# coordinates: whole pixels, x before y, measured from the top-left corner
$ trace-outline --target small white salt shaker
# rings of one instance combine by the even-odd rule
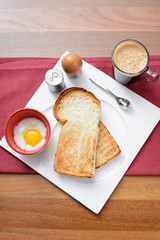
[[[64,79],[63,75],[61,71],[56,69],[51,69],[47,71],[45,75],[45,82],[47,83],[48,87],[51,92],[57,92],[61,91],[64,87]]]

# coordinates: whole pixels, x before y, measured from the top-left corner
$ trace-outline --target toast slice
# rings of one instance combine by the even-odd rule
[[[100,103],[98,99],[92,93],[85,90],[81,88],[73,88],[66,91],[60,95],[55,104],[53,110],[54,115],[59,122],[63,125],[59,138],[54,164],[54,168],[56,172],[66,174],[83,177],[93,177],[95,173],[95,168],[96,148],[98,139],[99,129],[99,121],[101,109]]]
[[[96,155],[95,168],[98,168],[103,165],[110,160],[117,156],[121,151],[118,145],[112,136],[102,122],[103,121],[99,121],[99,131],[98,142],[96,150]],[[65,122],[65,121],[59,118],[58,119],[57,107],[54,107],[54,114],[56,119],[63,125]],[[60,99],[64,97],[64,95],[71,91],[75,90],[75,88],[68,88],[62,93],[61,94],[58,99],[59,99],[60,102]]]
[[[107,129],[101,121],[99,123],[99,132],[97,148],[96,155],[96,160],[95,167],[97,168],[103,165],[110,160],[115,157],[120,153],[120,149],[118,145]]]

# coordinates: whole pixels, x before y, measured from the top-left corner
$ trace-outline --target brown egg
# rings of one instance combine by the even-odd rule
[[[71,53],[69,54],[68,54],[63,58],[62,62],[62,66],[65,72],[68,74],[73,76],[79,74],[81,70],[82,66],[82,61],[80,57],[77,54]]]

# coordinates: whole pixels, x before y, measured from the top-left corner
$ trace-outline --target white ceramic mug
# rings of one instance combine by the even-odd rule
[[[149,54],[145,46],[141,43],[136,40],[128,39],[127,39],[118,43],[115,47],[112,53],[112,63],[114,67],[114,71],[115,79],[116,80],[121,83],[124,84],[128,83],[132,78],[141,74],[141,78],[145,80],[150,82],[154,82],[158,80],[159,76],[159,74],[154,70],[148,67],[149,59]]]

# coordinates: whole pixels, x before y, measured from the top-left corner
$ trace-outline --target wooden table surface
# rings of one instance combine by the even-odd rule
[[[103,239],[112,240],[117,239],[156,240],[160,239],[160,177],[156,176],[125,176],[121,181],[102,210],[99,215],[93,213],[62,191],[39,175],[7,174],[0,174],[0,239],[18,239],[48,239],[61,240],[78,239],[82,240]],[[130,38],[136,39],[145,44],[151,55],[160,55],[160,0],[83,0],[79,1],[69,0],[63,1],[53,0],[22,0],[0,0],[0,57],[60,57],[65,50],[77,53],[82,57],[93,57],[110,56],[112,50],[116,43],[123,39]]]

